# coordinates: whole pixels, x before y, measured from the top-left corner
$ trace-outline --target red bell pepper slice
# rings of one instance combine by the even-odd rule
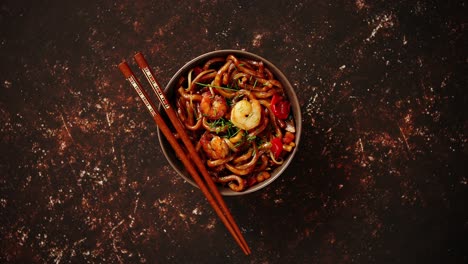
[[[274,115],[278,118],[283,120],[287,118],[289,115],[290,109],[290,105],[289,101],[285,100],[282,96],[276,94],[272,96],[271,105],[271,109]]]
[[[278,159],[283,149],[283,144],[281,138],[277,137],[278,138],[273,138],[271,141],[272,147],[271,145],[271,149],[270,149],[275,157],[275,159]]]

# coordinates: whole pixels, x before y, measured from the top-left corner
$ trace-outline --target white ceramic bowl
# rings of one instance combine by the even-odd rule
[[[219,187],[220,193],[227,196],[244,195],[261,189],[268,185],[278,178],[286,169],[291,162],[298,148],[301,134],[302,120],[300,108],[298,100],[293,88],[288,80],[282,72],[277,67],[267,60],[257,55],[245,51],[237,50],[218,50],[203,54],[193,59],[180,68],[171,79],[165,88],[165,92],[168,98],[171,103],[177,89],[176,85],[181,76],[187,75],[188,71],[196,66],[202,65],[208,60],[215,57],[225,57],[232,54],[238,58],[246,58],[258,61],[263,61],[264,65],[273,73],[277,80],[281,82],[291,104],[291,110],[293,114],[296,129],[295,138],[295,146],[292,152],[288,155],[283,164],[271,172],[271,177],[264,181],[256,184],[241,192],[236,192],[221,186]],[[175,153],[158,128],[157,132],[162,150],[169,163],[177,172],[181,177],[194,186],[198,187],[175,154]],[[160,109],[161,113],[165,111]]]

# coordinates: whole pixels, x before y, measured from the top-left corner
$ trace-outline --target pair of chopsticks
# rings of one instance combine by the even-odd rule
[[[190,140],[182,124],[179,120],[176,113],[169,103],[164,93],[155,78],[153,73],[144,57],[140,52],[133,57],[144,74],[170,120],[180,137],[188,152],[189,158],[159,113],[154,104],[137,79],[127,63],[124,61],[118,65],[119,69],[130,83],[144,103],[157,125],[172,147],[206,198],[226,227],[246,255],[250,255],[251,251],[240,230],[232,216],[216,186],[209,174],[203,162],[199,156],[194,146]],[[199,175],[198,171],[203,175],[203,180]],[[193,162],[198,170],[194,167]]]

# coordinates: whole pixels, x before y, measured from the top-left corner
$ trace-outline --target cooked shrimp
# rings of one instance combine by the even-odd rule
[[[217,95],[213,95],[209,92],[202,93],[202,97],[200,105],[200,110],[204,116],[205,116],[209,119],[213,120],[218,119],[224,116],[225,113],[227,112],[228,108],[226,101],[222,96]]]
[[[229,148],[225,141],[220,137],[214,135],[210,133],[206,133],[200,138],[200,143],[202,147],[205,152],[211,159],[215,160],[222,159],[228,156],[229,152]]]
[[[250,101],[242,100],[238,102],[232,107],[231,114],[231,122],[237,127],[244,130],[249,130],[254,128],[258,126],[260,122],[262,114],[261,113],[262,109],[260,104],[250,92],[246,91],[242,93],[249,95]]]

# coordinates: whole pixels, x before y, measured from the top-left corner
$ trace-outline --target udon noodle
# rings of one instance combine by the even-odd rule
[[[175,100],[179,117],[195,145],[200,156],[206,165],[214,181],[235,191],[243,191],[260,182],[267,180],[273,170],[281,165],[286,157],[295,147],[295,127],[289,102],[282,85],[263,62],[230,56],[210,59],[203,64],[195,67],[179,80]]]

